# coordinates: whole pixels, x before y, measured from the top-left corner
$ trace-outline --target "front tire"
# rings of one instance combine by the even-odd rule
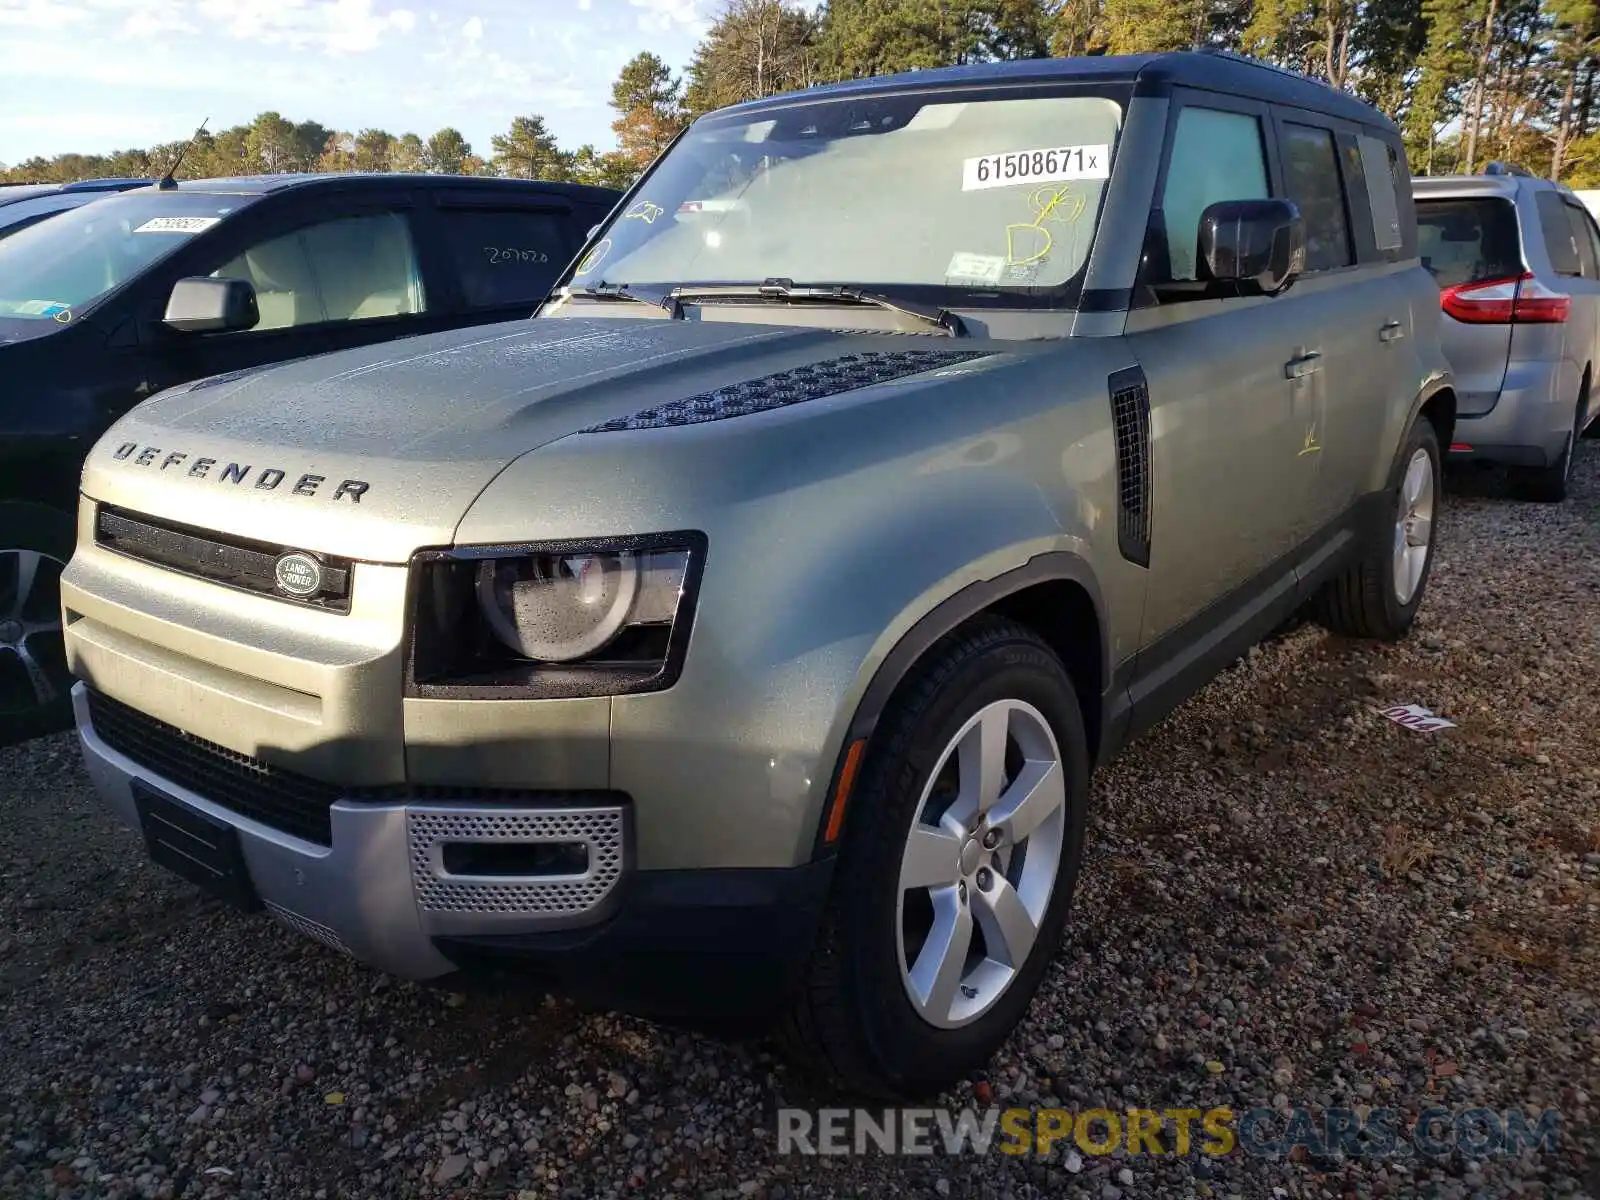
[[[67,669],[62,636],[59,586],[60,574],[75,548],[74,518],[58,509],[32,502],[0,502],[0,747],[69,727],[72,720],[70,697],[71,676]]]
[[[792,1058],[836,1088],[891,1099],[916,1098],[944,1089],[987,1062],[1025,1014],[1062,934],[1081,856],[1090,758],[1080,706],[1068,674],[1050,648],[1027,628],[999,617],[984,617],[949,635],[932,649],[900,688],[874,734],[855,790],[830,900],[802,989],[780,1033]]]
[[[1392,469],[1387,496],[1387,518],[1359,560],[1324,585],[1314,604],[1319,623],[1336,634],[1387,641],[1399,640],[1409,632],[1421,603],[1431,570],[1442,491],[1439,441],[1430,420],[1420,415],[1412,426]]]

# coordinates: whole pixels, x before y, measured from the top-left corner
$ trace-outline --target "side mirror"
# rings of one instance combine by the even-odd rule
[[[185,333],[199,333],[249,330],[259,322],[258,303],[252,284],[247,280],[206,276],[181,279],[175,284],[169,298],[163,321],[168,328]]]
[[[1296,205],[1285,199],[1223,201],[1209,205],[1200,216],[1197,259],[1200,277],[1208,282],[1223,285],[1233,295],[1274,295],[1286,289],[1305,270],[1305,223]]]

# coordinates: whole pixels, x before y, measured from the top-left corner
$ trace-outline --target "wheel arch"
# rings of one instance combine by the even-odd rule
[[[0,455],[0,502],[34,503],[61,510],[69,515],[75,514],[82,463],[81,457],[74,454],[46,453],[42,455]]]
[[[1050,551],[1036,555],[1023,565],[958,590],[920,617],[883,658],[862,694],[842,740],[814,835],[812,859],[829,855],[837,849],[838,837],[827,837],[841,789],[855,783],[855,762],[869,747],[880,718],[902,683],[940,640],[975,619],[986,615],[1001,614],[1034,631],[1062,660],[1079,701],[1091,752],[1099,762],[1108,732],[1105,723],[1115,717],[1108,695],[1112,679],[1109,632],[1101,589],[1088,561],[1069,551]]]
[[[1452,443],[1457,411],[1457,398],[1453,383],[1445,381],[1420,393],[1410,419],[1407,424],[1407,430],[1418,416],[1425,417],[1433,426],[1439,442],[1441,453],[1447,452]]]

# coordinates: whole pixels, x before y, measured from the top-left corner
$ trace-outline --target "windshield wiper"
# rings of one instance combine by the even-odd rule
[[[594,285],[577,289],[567,288],[567,295],[602,301],[616,300],[648,304],[665,309],[672,318],[682,319],[681,305],[675,292],[661,289],[635,289],[624,283],[613,284],[602,281]]]
[[[968,331],[962,319],[950,310],[849,285],[838,285],[829,287],[795,286],[791,280],[772,278],[757,284],[690,286],[676,288],[667,294],[675,300],[693,302],[700,299],[756,299],[777,302],[816,302],[875,306],[937,326],[951,336],[966,336]]]

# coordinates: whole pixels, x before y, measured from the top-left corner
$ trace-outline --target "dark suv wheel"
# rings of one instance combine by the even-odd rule
[[[59,584],[61,572],[73,551],[76,536],[73,517],[57,509],[28,502],[0,502],[0,746],[71,726],[70,682],[63,648]]]

